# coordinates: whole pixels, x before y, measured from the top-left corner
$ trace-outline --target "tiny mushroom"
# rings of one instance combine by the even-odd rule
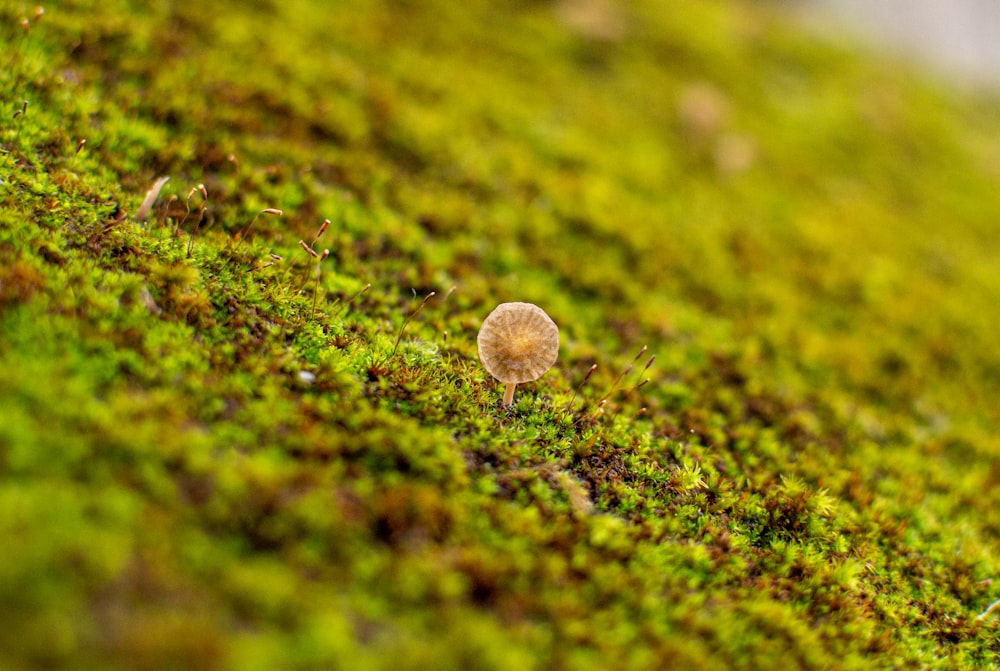
[[[537,379],[550,369],[558,357],[559,341],[558,327],[542,309],[533,304],[521,302],[499,304],[485,319],[477,337],[479,357],[487,371],[500,382],[507,383],[503,401],[505,405],[511,406],[516,385]]]

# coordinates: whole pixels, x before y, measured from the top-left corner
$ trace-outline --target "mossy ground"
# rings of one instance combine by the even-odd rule
[[[394,1],[195,3],[70,2],[34,7],[0,1],[0,593],[0,664],[5,668],[268,669],[987,668],[1000,662],[999,618],[975,617],[1000,596],[1000,428],[998,351],[1000,132],[997,102],[948,93],[898,68],[816,40],[757,3]],[[521,390],[509,412],[475,356],[475,330],[493,305],[510,299],[537,302],[562,326],[563,348],[555,370]],[[161,175],[171,177],[146,222],[133,221],[147,188]],[[314,247],[330,250],[317,287],[314,260],[302,249],[327,217],[332,223]],[[613,392],[607,393],[643,344],[649,347]]]

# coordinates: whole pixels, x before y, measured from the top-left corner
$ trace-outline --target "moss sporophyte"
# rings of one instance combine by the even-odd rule
[[[552,319],[540,308],[533,304],[521,302],[499,304],[484,320],[477,338],[479,357],[487,371],[506,386],[503,403],[511,406],[516,385],[539,379],[557,361],[559,346],[559,331]]]

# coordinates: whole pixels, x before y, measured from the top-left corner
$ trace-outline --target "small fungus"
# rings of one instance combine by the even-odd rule
[[[505,405],[511,406],[516,385],[539,379],[557,361],[559,346],[559,328],[544,311],[534,304],[519,302],[499,304],[484,320],[477,338],[479,357],[487,371],[500,382],[507,383],[503,401]]]

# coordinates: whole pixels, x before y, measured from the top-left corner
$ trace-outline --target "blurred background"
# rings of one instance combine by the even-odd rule
[[[848,30],[882,49],[918,59],[942,75],[965,84],[995,87],[1000,85],[1000,3],[996,0],[803,0],[805,11],[810,20],[832,30]]]

